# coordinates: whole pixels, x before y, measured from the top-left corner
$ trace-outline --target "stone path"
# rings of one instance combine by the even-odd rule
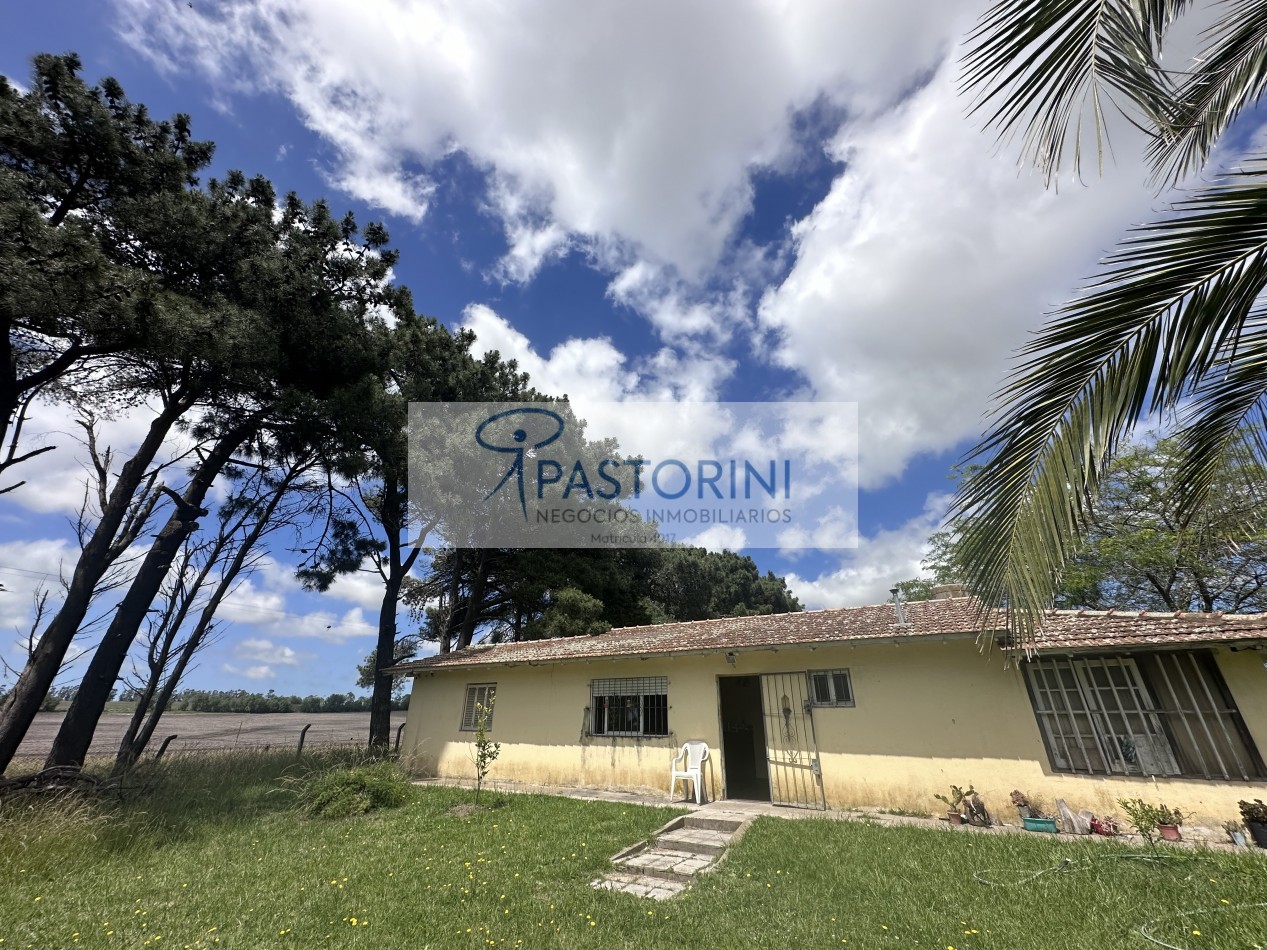
[[[595,888],[617,891],[654,899],[668,899],[686,890],[698,875],[711,871],[721,861],[728,847],[742,836],[752,817],[719,808],[704,807],[686,816],[675,818],[654,834],[652,838],[614,856],[612,871],[591,883]]]

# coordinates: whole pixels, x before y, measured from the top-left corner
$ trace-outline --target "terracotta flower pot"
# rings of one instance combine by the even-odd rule
[[[1178,841],[1182,840],[1181,834],[1178,826],[1170,824],[1158,824],[1158,830],[1160,835],[1164,840],[1173,841]]]
[[[957,812],[949,811],[947,814],[947,818],[950,824],[959,825],[965,824],[963,815]]]

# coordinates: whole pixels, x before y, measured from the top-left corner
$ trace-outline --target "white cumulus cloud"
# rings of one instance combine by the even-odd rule
[[[839,566],[814,578],[802,577],[795,573],[786,574],[788,587],[807,609],[831,608],[881,603],[889,598],[889,590],[898,582],[919,576],[923,573],[921,563],[928,553],[928,538],[940,525],[950,501],[949,494],[935,493],[927,497],[922,512],[896,528],[881,530],[872,535],[858,538],[858,547],[842,556]]]
[[[908,460],[922,452],[940,452],[980,433],[989,398],[1006,373],[1010,358],[1045,311],[1060,303],[1130,221],[1146,216],[1151,199],[1138,156],[1123,146],[1118,165],[1091,186],[1048,192],[1037,174],[1020,172],[1007,156],[992,155],[991,139],[964,119],[952,63],[947,63],[925,88],[897,109],[868,121],[844,126],[830,146],[845,164],[827,196],[794,229],[797,258],[785,281],[767,292],[758,314],[771,335],[775,361],[804,375],[815,399],[858,401],[862,487],[876,487],[900,475]]]

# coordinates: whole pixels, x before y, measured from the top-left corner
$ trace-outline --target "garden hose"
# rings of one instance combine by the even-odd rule
[[[1046,874],[1065,873],[1089,869],[1100,863],[1121,860],[1130,860],[1169,864],[1185,861],[1195,862],[1205,860],[1204,856],[1197,855],[1159,854],[1132,854],[1102,855],[1095,858],[1078,860],[1066,857],[1057,865],[1030,872],[1015,872],[1026,875],[1011,881],[998,881],[990,878],[1007,872],[986,869],[973,872],[973,878],[980,884],[991,887],[1017,887],[1027,885]],[[1191,950],[1190,947],[1169,943],[1154,935],[1150,930],[1161,922],[1179,918],[1186,918],[1218,912],[1223,913],[1238,910],[1267,908],[1267,901],[1242,904],[1222,904],[1206,908],[1196,908],[1158,917],[1143,924],[1136,928],[1137,933],[1152,944],[1171,950]]]

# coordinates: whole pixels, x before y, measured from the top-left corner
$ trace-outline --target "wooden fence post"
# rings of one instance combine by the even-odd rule
[[[155,756],[155,762],[161,759],[169,745],[174,739],[179,738],[176,733],[165,738]]]
[[[306,735],[307,731],[311,728],[312,724],[310,723],[305,725],[301,731],[298,742],[297,755],[302,755]]]

